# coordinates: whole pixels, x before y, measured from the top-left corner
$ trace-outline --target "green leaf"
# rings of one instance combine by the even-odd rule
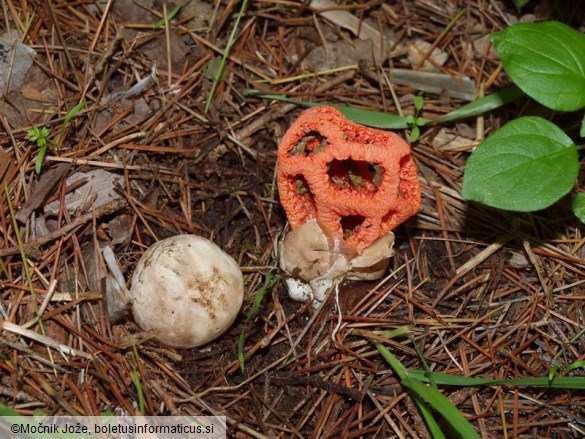
[[[183,3],[178,4],[171,12],[167,14],[167,22],[171,20],[175,17],[186,2],[181,2]],[[165,26],[165,20],[164,18],[160,20],[154,25],[154,29],[159,29]]]
[[[424,102],[423,98],[421,95],[417,95],[414,100],[414,106],[417,113],[422,109]]]
[[[567,373],[575,369],[580,368],[585,368],[585,360],[579,360],[581,361],[577,361],[571,364],[566,368],[565,373]]]
[[[412,129],[411,134],[410,132],[409,138],[410,142],[415,142],[419,139],[420,135],[420,130],[419,126],[415,125]]]
[[[549,383],[553,383],[552,382],[556,375],[556,372],[559,370],[559,366],[555,365],[549,370],[548,377]]]
[[[582,223],[585,223],[585,192],[581,192],[575,196],[572,202],[572,210],[576,217],[577,216]]]
[[[353,122],[376,128],[387,129],[403,129],[408,128],[407,117],[369,110],[346,106],[323,103],[296,100],[285,97],[281,95],[269,94],[265,94],[256,90],[246,89],[245,94],[256,96],[260,98],[290,103],[301,106],[310,107],[325,106],[330,106],[336,108],[346,117]]]
[[[138,405],[138,409],[140,414],[144,414],[145,403],[143,389],[141,383],[139,372],[136,370],[132,370],[131,373],[133,380],[137,393]],[[135,346],[132,347],[135,349]]]
[[[513,0],[513,2],[517,10],[519,11],[531,0]]]
[[[464,198],[482,203],[497,208],[515,211],[534,211],[548,207],[570,191],[575,183],[578,171],[578,159],[577,150],[571,139],[558,127],[545,119],[538,117],[523,117],[508,123],[479,145],[469,158],[464,175],[462,194]]]
[[[499,386],[506,385],[511,386],[534,387],[581,390],[585,390],[585,376],[568,377],[564,376],[553,377],[549,381],[549,377],[535,377],[497,380],[488,378],[480,378],[468,377],[443,373],[433,372],[431,375],[433,380],[437,385],[441,385],[465,387],[492,386]],[[431,378],[427,372],[422,370],[407,369],[404,373],[410,378],[419,380],[423,382],[429,383]]]
[[[442,431],[440,427],[438,422],[434,418],[431,406],[425,402],[423,398],[411,392],[411,395],[418,407],[421,414],[427,425],[429,431],[433,439],[446,439],[445,435]]]
[[[225,76],[226,68],[225,70],[226,65],[222,63],[222,58],[218,56],[214,57],[208,62],[203,70],[204,77],[212,81],[217,77],[221,80],[223,80]],[[220,72],[221,68],[224,70]]]
[[[425,386],[421,381],[408,377],[401,380],[401,384],[410,389],[426,401],[446,419],[453,429],[459,433],[462,438],[479,438],[479,436],[469,422],[453,404],[451,401],[435,388]]]
[[[40,174],[42,168],[42,164],[47,151],[47,147],[46,142],[40,149],[36,159],[35,168],[36,174]]]
[[[585,114],[581,122],[580,133],[580,137],[585,137]]]
[[[372,341],[375,346],[387,362],[398,376],[401,381],[407,377],[407,370],[403,364],[382,344],[382,342],[376,339],[372,339]]]
[[[32,142],[36,142],[40,134],[40,132],[38,128],[37,127],[33,127],[28,130],[27,131],[27,139]]]
[[[521,98],[525,94],[516,86],[511,86],[506,88],[465,105],[445,115],[427,122],[437,123],[441,123],[459,120],[483,114],[493,110]]]
[[[85,107],[86,104],[85,101],[81,101],[71,109],[67,114],[64,119],[63,126],[67,126],[71,120],[75,117],[80,110]]]
[[[516,84],[527,94],[541,104],[558,111],[574,111],[585,107],[585,36],[566,25],[553,21],[538,23],[520,23],[512,25],[501,32],[492,35],[492,41],[501,58],[504,69]]]

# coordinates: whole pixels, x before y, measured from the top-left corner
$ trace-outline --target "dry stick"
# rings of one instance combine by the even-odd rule
[[[50,338],[33,331],[23,328],[23,327],[7,321],[0,321],[0,330],[4,330],[11,333],[19,335],[38,342],[54,349],[65,355],[70,355],[83,357],[90,360],[94,359],[93,355],[75,349],[63,344],[57,342]]]
[[[32,147],[31,145],[21,157],[18,144],[6,119],[0,113],[0,124],[9,135],[13,149],[17,162],[15,169],[10,174],[5,176],[4,181],[6,184],[10,184],[13,180],[17,172],[19,172],[21,179],[21,184],[25,199],[30,198],[30,185],[27,183],[25,166],[23,165],[25,160],[27,160]]]
[[[166,3],[163,3],[163,14],[165,29],[166,48],[167,54],[167,62],[168,84],[169,90],[172,86],[172,66],[171,45],[171,41],[169,21],[167,13]]]
[[[511,235],[506,235],[498,242],[491,244],[467,262],[457,269],[456,274],[443,289],[436,298],[431,307],[434,309],[444,296],[457,280],[466,274],[502,247],[513,238]]]
[[[103,28],[104,24],[105,23],[110,10],[110,8],[112,4],[112,0],[108,0],[108,2],[106,6],[101,20],[100,21],[98,28],[96,31],[94,38],[90,47],[90,51],[94,51],[96,45],[99,37]]]
[[[446,224],[445,217],[443,209],[443,200],[441,196],[440,190],[438,187],[434,187],[435,197],[435,202],[437,209],[437,213],[441,227],[443,230],[442,232],[444,240],[446,250],[450,264],[452,269],[455,270],[455,263],[452,250],[451,244],[449,238],[449,234],[446,228]]]
[[[81,79],[78,74],[78,70],[76,68],[72,57],[64,38],[60,28],[53,4],[52,0],[45,0],[46,5],[49,10],[50,16],[57,34],[57,36],[63,48],[65,55],[70,66],[76,78],[79,87],[82,83]]]
[[[2,95],[7,95],[9,90],[10,82],[10,78],[11,80],[14,64],[14,60],[16,53],[16,48],[17,40],[15,40],[13,44],[11,58],[10,57],[9,68],[8,73],[5,80],[5,88],[6,89],[2,90]]]
[[[467,12],[467,8],[465,8],[459,12],[447,25],[443,31],[442,31],[429,48],[426,53],[415,67],[414,70],[419,70],[422,65],[429,57],[434,49],[436,48],[446,35],[462,16]]]
[[[72,223],[64,226],[54,232],[35,240],[25,243],[24,248],[25,254],[34,253],[40,247],[67,234],[82,225],[92,220],[94,216],[97,218],[113,213],[127,206],[127,201],[123,199],[118,199],[99,207],[93,211],[83,215],[78,218]],[[2,257],[19,254],[20,250],[17,246],[4,249],[0,249],[0,257]]]
[[[284,104],[274,111],[270,111],[259,117],[240,130],[234,136],[242,142],[243,142],[261,129],[265,129],[268,123],[280,118],[298,107],[296,104]],[[322,85],[315,90],[315,94],[320,94],[352,78],[356,72],[352,71],[347,71]]]
[[[85,87],[81,95],[82,97],[86,95],[90,86],[94,83],[96,76],[102,72],[106,64],[113,56],[115,50],[123,39],[122,31],[119,28],[114,38],[108,45],[105,50],[100,59],[95,66],[95,67],[90,64],[91,52],[88,52],[88,62],[86,82]],[[101,97],[101,92],[96,101],[99,102]],[[96,38],[97,40],[97,33]],[[105,20],[105,14],[104,17]]]

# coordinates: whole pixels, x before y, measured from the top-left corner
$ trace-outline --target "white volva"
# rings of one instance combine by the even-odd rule
[[[313,307],[318,308],[337,284],[345,279],[364,280],[372,280],[380,278],[384,273],[393,254],[394,234],[389,232],[381,237],[368,247],[359,255],[345,246],[342,240],[335,238],[329,240],[325,235],[315,220],[310,220],[289,233],[281,244],[280,253],[280,266],[287,274],[286,282],[290,297],[296,300],[305,302],[314,298]]]

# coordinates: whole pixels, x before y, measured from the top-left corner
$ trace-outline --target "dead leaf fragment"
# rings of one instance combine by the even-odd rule
[[[85,172],[78,172],[74,174],[67,179],[67,185],[72,185],[76,182],[85,178],[87,182],[65,196],[65,204],[69,213],[72,214],[78,209],[85,210],[92,207],[97,208],[122,197],[116,191],[116,184],[123,185],[123,177],[108,171],[101,169]],[[50,215],[56,215],[59,211],[61,202],[57,200],[45,206],[45,214]]]
[[[432,45],[426,41],[418,39],[408,45],[408,55],[407,55],[409,63],[414,67],[420,64],[420,63],[429,51]],[[443,66],[446,62],[448,58],[448,54],[439,48],[434,48],[431,53],[423,63],[419,70],[426,71],[438,71],[437,66]]]
[[[0,148],[0,183],[4,184],[4,179],[14,171],[15,165],[10,156],[3,148]]]
[[[72,165],[68,164],[61,164],[46,172],[40,177],[33,194],[25,204],[21,206],[16,214],[16,219],[22,223],[26,223],[32,212],[39,208],[45,201],[49,195],[53,193],[55,187],[67,173]]]
[[[14,90],[19,90],[26,78],[26,74],[31,66],[37,53],[31,48],[23,44],[11,39],[0,37],[0,96],[3,96],[6,92]]]

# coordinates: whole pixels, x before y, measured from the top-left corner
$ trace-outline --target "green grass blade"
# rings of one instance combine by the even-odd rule
[[[585,360],[579,360],[581,361],[577,361],[569,365],[564,372],[565,374],[575,369],[580,368],[585,368]]]
[[[253,90],[246,90],[245,93],[265,99],[274,100],[290,103],[301,106],[308,107],[314,107],[327,105],[336,108],[346,117],[353,122],[376,128],[385,129],[404,129],[408,127],[407,118],[402,116],[389,114],[370,110],[362,109],[346,106],[331,104],[319,103],[297,100],[274,94],[266,94]]]
[[[450,401],[440,393],[437,389],[430,387],[426,387],[421,381],[409,377],[410,371],[404,367],[396,357],[378,340],[372,338],[372,341],[378,350],[399,377],[402,384],[409,389],[431,433],[433,438],[446,438],[433,416],[431,411],[424,401],[428,402],[432,407],[444,416],[456,430],[462,429],[462,437],[468,438],[473,438],[478,437],[470,424]],[[450,407],[445,408],[446,405],[445,400]],[[442,407],[436,407],[435,404],[439,404]]]
[[[185,2],[181,2],[183,3],[178,4],[171,12],[167,14],[167,21],[169,21],[173,19],[178,13],[183,6],[184,6]],[[159,29],[165,26],[165,18],[163,18],[157,22],[154,26],[154,29]]]
[[[3,259],[1,257],[0,259],[0,268],[5,277],[8,279],[10,278],[9,273]]]
[[[412,396],[419,409],[426,424],[434,439],[441,439],[445,438],[437,422],[433,416],[432,412],[426,403],[414,392]],[[375,346],[387,362],[398,376],[401,382],[407,377],[407,370],[393,354],[384,346],[380,340],[375,339],[371,339]],[[392,337],[400,334],[395,330],[390,334],[386,334],[393,336],[387,338],[394,338]],[[402,327],[397,329],[402,333]]]
[[[479,436],[469,422],[450,401],[449,399],[436,389],[425,386],[422,382],[417,379],[407,377],[400,382],[413,392],[421,397],[443,416],[453,429],[459,433],[462,438],[479,438]]]
[[[221,81],[224,72],[227,64],[227,59],[234,41],[237,30],[241,19],[247,6],[248,0],[243,0],[241,7],[231,32],[228,39],[226,47],[224,51],[220,67],[217,71],[214,79],[212,85],[211,89],[209,93],[204,111],[206,113],[208,113],[213,97],[218,86]]]
[[[43,147],[41,147],[38,153],[35,164],[35,170],[36,174],[40,174],[42,169],[42,164],[47,151],[47,147],[46,145]]]
[[[258,312],[265,293],[273,287],[280,279],[281,275],[276,275],[270,272],[265,276],[265,281],[263,285],[256,294],[254,302],[248,311],[248,313],[238,340],[238,357],[241,370],[243,374],[245,369],[244,356],[244,352],[246,333],[246,327],[248,323]]]
[[[81,101],[71,109],[67,114],[64,119],[63,126],[67,126],[71,120],[75,117],[80,110],[84,108],[86,104],[85,101]]]
[[[548,377],[535,377],[499,380],[484,378],[465,377],[461,376],[442,373],[432,372],[432,380],[438,385],[445,385],[465,387],[481,386],[502,385],[551,388],[585,390],[585,376],[571,377],[562,376],[554,377],[550,381]],[[409,369],[405,371],[408,377],[427,383],[431,380],[425,371]]]
[[[372,342],[384,358],[392,368],[401,380],[407,377],[407,373],[408,371],[392,353],[378,340],[372,338]]]
[[[138,406],[139,412],[142,416],[145,412],[144,396],[139,374],[137,370],[132,370],[131,373],[133,380],[137,392]]]
[[[512,102],[521,98],[525,94],[516,86],[511,86],[467,104],[443,116],[428,122],[439,123],[454,121],[483,114],[498,108],[508,103]]]
[[[446,439],[446,437],[442,431],[439,425],[433,416],[432,411],[428,404],[420,397],[416,393],[411,392],[413,398],[418,407],[431,435],[433,439]]]

